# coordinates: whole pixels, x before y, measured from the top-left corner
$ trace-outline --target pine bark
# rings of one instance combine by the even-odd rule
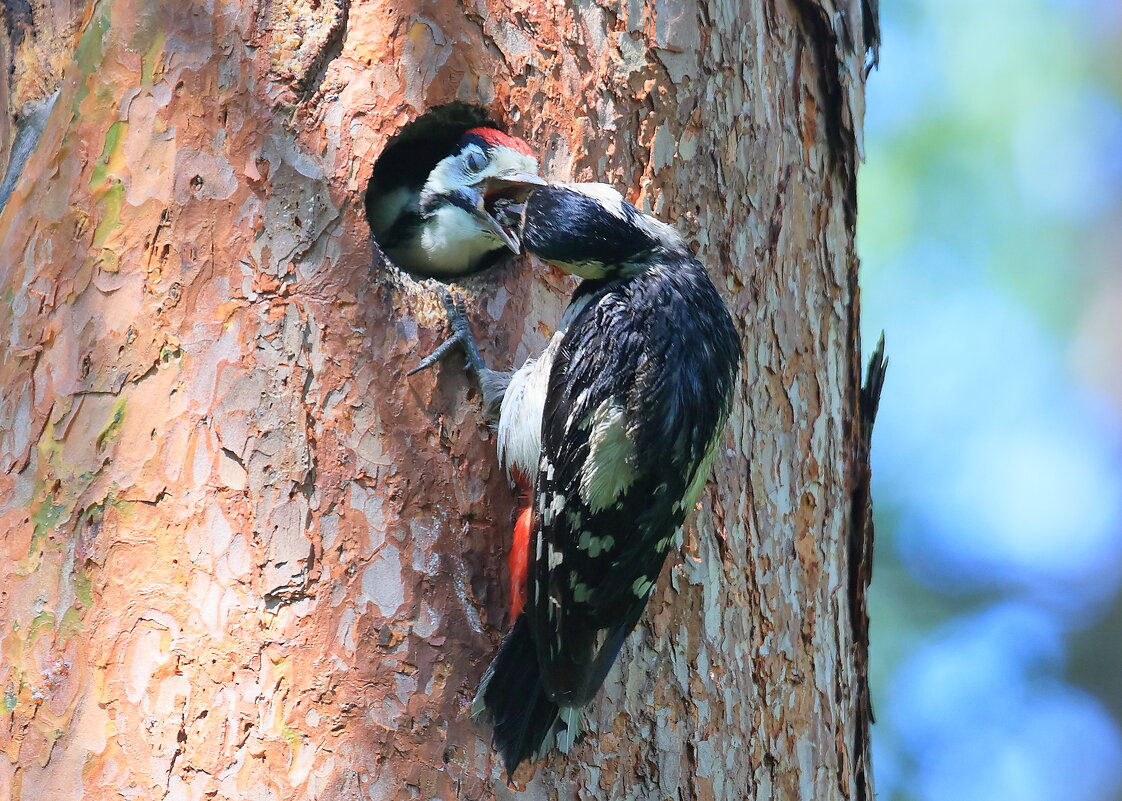
[[[514,797],[467,707],[506,621],[505,554],[515,506],[470,382],[456,361],[407,380],[404,373],[444,332],[436,285],[401,274],[372,248],[362,203],[376,157],[406,123],[452,101],[478,107],[538,148],[550,178],[607,181],[687,235],[722,290],[744,336],[748,359],[713,481],[590,716],[591,734],[568,758],[557,755],[515,777],[528,799],[870,799],[864,663],[864,587],[869,577],[863,487],[854,193],[867,52],[875,46],[875,10],[859,0],[741,0],[385,2],[381,0],[101,0],[91,3],[35,0],[5,4],[0,145],[14,188],[0,219],[0,799],[485,799]],[[574,284],[521,259],[459,283],[492,366],[508,369],[544,346]],[[25,163],[11,155],[45,103],[49,111]]]

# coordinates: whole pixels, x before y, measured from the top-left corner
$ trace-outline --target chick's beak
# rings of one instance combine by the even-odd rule
[[[535,174],[516,170],[509,170],[481,181],[475,188],[477,199],[473,213],[481,224],[516,254],[522,251],[518,232],[525,199],[535,187],[547,185],[546,181]]]
[[[487,207],[486,195],[479,194],[479,201],[473,210],[473,214],[481,225],[490,232],[515,254],[521,252],[521,244],[515,232],[506,228]]]

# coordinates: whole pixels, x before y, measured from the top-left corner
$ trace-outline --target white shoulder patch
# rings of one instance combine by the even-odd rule
[[[636,479],[634,444],[627,429],[624,407],[616,400],[608,397],[590,414],[587,424],[590,428],[588,458],[581,470],[580,495],[593,513],[613,505],[617,499]]]

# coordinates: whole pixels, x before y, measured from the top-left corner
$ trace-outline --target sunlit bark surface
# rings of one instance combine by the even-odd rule
[[[485,799],[511,797],[484,735],[468,721],[467,704],[506,624],[504,553],[514,505],[477,400],[457,361],[407,380],[404,373],[444,330],[436,292],[372,256],[362,199],[376,158],[395,132],[427,110],[455,101],[478,106],[540,149],[549,176],[610,182],[692,238],[739,322],[749,356],[714,479],[631,640],[589,715],[592,733],[575,752],[515,777],[529,799],[870,799],[861,697],[864,665],[849,562],[856,447],[857,331],[854,182],[871,17],[859,0],[504,1],[226,0],[33,0],[6,4],[0,134],[5,160],[31,103],[59,94],[0,220],[0,799]],[[484,347],[495,366],[507,368],[543,347],[573,284],[521,261],[463,282]]]

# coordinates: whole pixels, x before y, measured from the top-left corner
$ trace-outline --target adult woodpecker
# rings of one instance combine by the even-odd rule
[[[580,710],[595,697],[629,632],[636,626],[677,532],[704,488],[732,399],[743,351],[731,317],[702,265],[672,228],[636,209],[606,184],[525,185],[528,195],[507,201],[496,217],[528,250],[543,260],[583,279],[545,351],[509,376],[485,368],[459,302],[444,298],[455,335],[422,364],[422,368],[461,341],[481,382],[486,406],[499,408],[497,441],[500,459],[511,473],[532,478],[532,506],[519,519],[511,555],[515,620],[480,685],[472,716],[490,720],[509,777],[522,761],[539,756],[554,743],[565,752],[580,733]]]
[[[518,251],[518,244],[494,218],[488,206],[493,199],[487,193],[488,181],[501,174],[532,180],[537,174],[537,160],[528,143],[490,127],[476,127],[465,132],[458,141],[453,152],[438,162],[425,178],[406,168],[410,165],[392,165],[386,185],[379,185],[368,206],[368,215],[375,238],[383,251],[393,262],[407,271],[442,276],[464,274],[485,266],[487,257],[505,248]]]

